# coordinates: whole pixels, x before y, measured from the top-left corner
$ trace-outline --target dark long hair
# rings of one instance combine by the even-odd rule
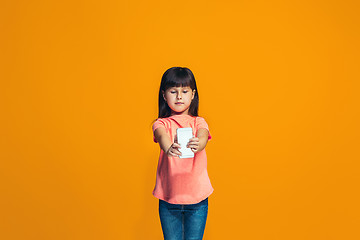
[[[195,88],[195,94],[189,108],[189,115],[194,116],[198,116],[199,101],[199,97],[197,88],[195,78],[192,72],[189,68],[183,67],[171,67],[163,74],[160,86],[158,98],[158,108],[159,106],[158,118],[165,118],[171,116],[171,109],[164,100],[162,91],[166,91],[168,88],[175,87],[190,87],[193,91]]]

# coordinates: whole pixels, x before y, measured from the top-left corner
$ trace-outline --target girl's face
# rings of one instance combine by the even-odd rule
[[[189,108],[193,98],[194,98],[196,89],[193,90],[189,87],[172,87],[168,89],[164,92],[163,90],[163,96],[166,102],[172,111],[171,115],[183,115],[188,114]]]

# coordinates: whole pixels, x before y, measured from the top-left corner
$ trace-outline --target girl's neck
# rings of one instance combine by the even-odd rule
[[[191,115],[187,114],[174,114],[169,117],[178,117],[182,116],[189,117],[193,117]]]

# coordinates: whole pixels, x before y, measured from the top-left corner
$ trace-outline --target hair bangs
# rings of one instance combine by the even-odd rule
[[[193,90],[194,89],[193,82],[191,77],[188,73],[187,71],[183,71],[173,74],[169,74],[172,76],[169,76],[168,80],[165,86],[165,90],[172,87],[186,87],[190,86]]]

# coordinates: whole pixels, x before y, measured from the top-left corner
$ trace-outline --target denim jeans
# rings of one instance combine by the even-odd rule
[[[200,202],[195,204],[172,204],[165,201],[159,199],[159,212],[160,218],[163,234],[165,240],[202,240],[205,228],[207,218],[208,208],[208,197]]]

